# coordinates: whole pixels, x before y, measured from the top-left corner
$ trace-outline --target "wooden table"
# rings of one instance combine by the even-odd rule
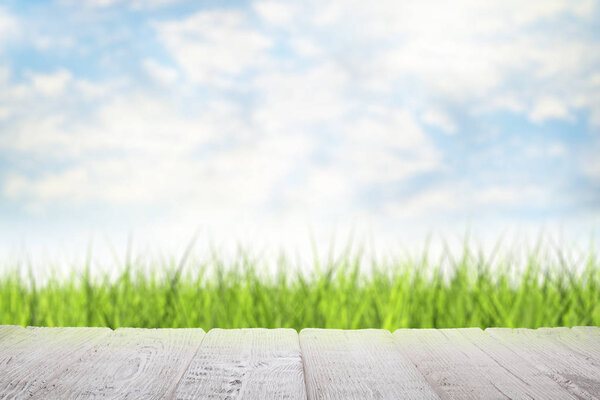
[[[291,329],[250,329],[230,330],[214,329],[206,333],[201,329],[168,329],[48,328],[0,326],[0,399],[60,399],[83,398],[122,399],[474,399],[600,399],[600,328],[587,327],[567,328],[546,328],[537,330],[496,328],[483,331],[478,328],[437,330],[366,330],[357,331],[305,329],[298,333]]]

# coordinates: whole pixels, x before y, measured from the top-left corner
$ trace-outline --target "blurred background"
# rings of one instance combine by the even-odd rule
[[[28,1],[0,0],[0,324],[31,326],[185,327],[220,328],[263,327],[379,328],[518,327],[600,325],[600,242],[595,232],[600,222],[600,0],[391,1],[313,0],[302,1],[64,0]]]
[[[93,241],[95,258],[124,253],[131,242],[135,252],[181,253],[196,231],[198,252],[213,247],[226,254],[241,245],[260,251],[305,251],[347,242],[351,236],[387,251],[421,245],[429,233],[460,242],[466,231],[485,245],[504,237],[534,238],[544,231],[559,242],[589,243],[600,216],[600,3],[594,0],[470,1],[264,1],[82,0],[29,1],[3,0],[0,6],[0,251],[4,260],[24,253],[33,258],[83,257]]]

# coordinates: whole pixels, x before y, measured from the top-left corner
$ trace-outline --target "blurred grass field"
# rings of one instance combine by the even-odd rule
[[[283,257],[279,260],[277,272],[268,272],[260,262],[251,260],[243,254],[227,264],[216,256],[205,262],[186,260],[154,264],[130,261],[121,266],[117,276],[92,276],[89,265],[64,277],[52,275],[41,284],[33,275],[14,268],[0,274],[0,324],[44,326],[90,326],[162,328],[171,327],[231,328],[254,327],[288,327],[299,329],[306,327],[356,329],[363,328],[442,328],[478,326],[482,328],[493,326],[534,328],[544,326],[600,325],[600,261],[593,251],[567,257],[560,251],[532,250],[523,257],[511,257],[495,254],[486,257],[466,247],[457,258],[445,254],[435,262],[427,254],[382,262],[367,261],[364,257],[348,255],[322,262],[317,259],[300,273]]]

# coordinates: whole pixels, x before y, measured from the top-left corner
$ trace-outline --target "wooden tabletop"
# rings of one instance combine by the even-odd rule
[[[214,329],[206,333],[201,329],[51,328],[0,326],[0,399],[71,399],[77,398],[128,399],[555,399],[600,399],[600,328],[593,327],[525,329],[490,328],[483,331],[478,328],[434,330],[401,329],[392,333],[385,330],[335,330],[305,329],[298,333],[291,329],[248,329],[230,330]]]

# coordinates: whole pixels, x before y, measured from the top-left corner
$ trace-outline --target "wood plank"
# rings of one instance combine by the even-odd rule
[[[600,328],[592,326],[577,326],[570,329],[576,333],[579,339],[587,346],[597,349],[600,345]]]
[[[177,398],[181,399],[224,398],[262,399],[281,398],[313,399],[424,398],[469,398],[600,399],[600,329],[594,327],[522,329],[490,329],[400,330],[391,335],[388,331],[376,330],[351,331],[306,329],[298,336],[295,331],[286,329],[213,330],[205,336],[203,330],[181,329],[172,330],[120,329],[113,332],[106,328],[23,328],[19,326],[0,326],[0,398],[136,398]]]
[[[577,334],[581,338],[585,338],[583,339],[591,341],[594,343],[598,343],[600,340],[600,328],[591,326],[577,326],[570,329]]]
[[[2,350],[7,348],[11,346],[15,341],[20,341],[25,339],[27,335],[26,329],[21,326],[15,325],[0,325],[0,355]]]
[[[399,349],[417,368],[424,376],[437,393],[443,394],[442,398],[457,399],[506,399],[506,396],[495,387],[486,376],[481,369],[488,367],[482,357],[473,359],[464,353],[460,345],[443,334],[441,330],[431,329],[402,329],[394,331],[394,336]]]
[[[499,366],[505,370],[511,375],[517,378],[516,386],[531,398],[538,399],[574,399],[575,397],[554,381],[537,369],[532,363],[516,354],[504,344],[497,339],[479,329],[458,329],[458,332],[474,345],[496,362]]]
[[[292,329],[234,329],[230,330],[212,329],[206,336],[200,348],[180,382],[175,395],[176,399],[268,399],[306,399],[303,371],[297,332]]]
[[[480,328],[468,328],[466,329],[405,329],[397,330],[394,335],[399,348],[419,369],[438,393],[443,393],[445,398],[456,399],[493,399],[532,398],[575,399],[550,379],[547,383],[554,384],[553,391],[541,385],[531,385],[516,376],[479,348],[470,338],[485,335]],[[529,366],[529,371],[534,371],[539,373],[533,366]],[[503,351],[509,351],[505,346]]]
[[[590,326],[576,326],[572,328],[572,329],[577,332],[591,336],[600,337],[600,327]]]
[[[564,327],[558,327],[556,328],[540,328],[537,330],[538,334],[555,341],[571,350],[575,354],[587,359],[591,359],[600,365],[600,336],[595,335],[591,332],[576,330]]]
[[[196,352],[205,334],[202,329],[149,329],[119,328],[71,363],[68,369],[56,376],[32,395],[32,399],[58,398],[63,399],[80,398],[96,398],[113,399],[126,397],[133,399],[160,399],[171,395],[190,361]]]
[[[18,347],[14,348],[21,342],[28,340],[31,336],[30,331],[20,326],[10,325],[0,326],[0,369],[8,363],[12,362],[15,353],[18,352]]]
[[[600,366],[592,360],[587,360],[574,353],[568,348],[542,335],[535,330],[525,329],[490,328],[485,331],[500,340],[516,353],[530,362],[538,369],[575,396],[584,399],[600,399]]]
[[[24,334],[25,329],[22,326],[18,325],[0,325],[0,345],[5,344],[1,342],[3,341],[5,337],[7,341],[9,337],[11,337],[21,334]]]
[[[97,341],[108,335],[111,329],[106,328],[30,328],[15,331],[18,335],[17,340],[8,345],[5,339],[2,340],[3,345],[0,351],[0,393],[0,398],[9,398],[13,399],[28,398],[56,374],[67,368],[71,362],[93,345]]]
[[[439,397],[412,363],[404,357],[396,346],[390,331],[373,329],[349,331],[343,330],[303,329],[300,334],[300,343],[305,371],[308,399],[435,399]]]

